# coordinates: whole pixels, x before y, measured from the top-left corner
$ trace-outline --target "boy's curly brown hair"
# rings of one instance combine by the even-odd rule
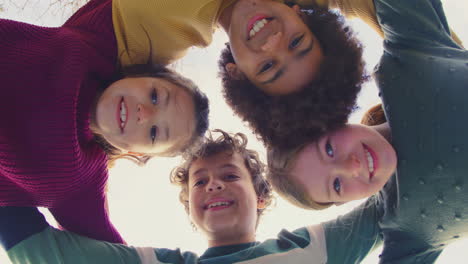
[[[308,10],[302,10],[302,18],[304,22],[315,35],[323,48],[324,60],[320,68],[320,73],[316,79],[297,92],[281,96],[271,96],[265,93],[246,78],[238,79],[232,78],[225,67],[228,63],[235,63],[229,45],[223,50],[218,63],[223,87],[223,94],[228,104],[234,111],[239,116],[250,125],[254,132],[266,145],[281,149],[296,146],[306,141],[316,140],[327,131],[333,130],[346,123],[349,115],[355,108],[355,101],[363,83],[369,78],[364,69],[365,64],[362,58],[363,49],[352,30],[346,25],[342,16],[332,11],[320,8],[316,8]]]
[[[265,164],[261,161],[257,152],[247,148],[248,141],[246,136],[242,133],[231,134],[218,129],[212,131],[221,135],[214,139],[211,133],[205,137],[205,141],[195,151],[184,154],[182,164],[173,169],[170,176],[170,182],[182,188],[179,194],[179,200],[184,206],[187,213],[189,213],[188,189],[189,171],[191,165],[195,160],[211,157],[218,154],[226,152],[231,153],[238,153],[243,157],[244,163],[250,174],[257,197],[263,199],[265,203],[265,209],[257,209],[258,216],[257,223],[258,225],[258,220],[267,207],[271,205],[273,198],[271,186],[265,178]]]

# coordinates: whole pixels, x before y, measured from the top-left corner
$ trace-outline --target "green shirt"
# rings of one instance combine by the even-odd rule
[[[359,263],[366,254],[380,241],[377,226],[378,210],[373,202],[369,201],[350,213],[331,221],[322,224],[300,228],[291,232],[283,229],[277,237],[260,242],[209,248],[200,256],[192,252],[183,252],[177,249],[134,247],[94,240],[64,231],[60,231],[51,227],[47,227],[23,240],[7,251],[12,263],[65,263],[69,264],[80,263],[112,263],[191,264],[200,263],[204,264],[253,263],[283,264],[288,263],[320,264],[325,263],[335,264],[352,263]]]
[[[380,90],[386,115],[392,131],[392,144],[395,148],[398,156],[398,163],[396,178],[392,179],[392,186],[385,189],[383,193],[385,200],[385,213],[380,224],[384,237],[384,249],[380,259],[382,263],[433,263],[446,245],[468,234],[468,180],[468,123],[463,121],[468,115],[467,99],[468,95],[468,52],[452,40],[446,18],[440,0],[374,0],[375,7],[380,25],[384,32],[384,53],[375,72],[376,81]]]

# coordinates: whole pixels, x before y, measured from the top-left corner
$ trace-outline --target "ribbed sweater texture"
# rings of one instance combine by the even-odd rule
[[[76,12],[63,26],[54,28],[43,27],[9,20],[0,19],[0,84],[2,88],[0,99],[0,206],[34,206],[47,207],[63,228],[88,237],[118,243],[124,241],[110,222],[105,206],[105,186],[108,176],[106,155],[94,141],[89,127],[90,119],[90,110],[98,91],[114,75],[117,55],[116,42],[112,24],[112,0],[93,0]]]

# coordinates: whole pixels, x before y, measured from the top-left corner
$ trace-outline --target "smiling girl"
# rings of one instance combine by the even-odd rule
[[[295,148],[285,151],[271,150],[269,156],[270,178],[275,189],[295,204],[308,208],[321,209],[347,201],[369,197],[373,207],[379,208],[383,214],[376,218],[384,238],[384,248],[380,261],[384,263],[433,263],[448,244],[468,235],[468,208],[465,203],[468,198],[466,183],[468,168],[466,151],[468,127],[467,122],[458,122],[457,118],[468,115],[466,104],[468,52],[452,39],[447,21],[440,1],[417,0],[413,1],[373,0],[379,21],[385,34],[384,53],[375,72],[375,78],[380,91],[385,112],[388,122],[376,126],[346,125],[326,134],[317,141],[307,141]]]
[[[47,207],[61,226],[79,234],[102,240],[123,243],[122,239],[111,223],[105,207],[106,196],[104,191],[108,175],[108,166],[117,158],[123,156],[142,163],[152,156],[168,156],[180,153],[197,141],[207,128],[208,100],[192,82],[161,66],[136,65],[123,68],[117,73],[117,54],[113,29],[104,25],[112,25],[111,1],[91,1],[71,17],[62,27],[48,28],[7,20],[0,20],[0,45],[2,92],[0,99],[0,118],[3,124],[0,130],[0,205]]]

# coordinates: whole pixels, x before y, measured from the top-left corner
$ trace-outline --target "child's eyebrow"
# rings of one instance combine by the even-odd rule
[[[208,170],[205,168],[201,168],[197,170],[191,175],[196,176],[198,174],[200,174],[205,172]]]
[[[230,168],[235,169],[239,169],[238,166],[235,165],[231,163],[226,163],[228,164],[224,164],[219,168],[221,169]]]
[[[167,108],[169,104],[171,98],[171,94],[167,88],[165,89],[166,91],[165,106]]]
[[[329,184],[328,176],[325,181],[325,186],[327,194],[327,199],[331,202],[332,202],[330,189],[329,186],[328,182]]]
[[[288,65],[285,65],[279,69],[273,76],[273,77],[265,81],[261,82],[262,85],[265,85],[270,84],[274,82],[283,76],[288,67]],[[310,41],[310,44],[305,48],[299,52],[294,56],[297,59],[295,60],[300,60],[303,58],[313,49],[314,43],[313,41]]]
[[[170,132],[168,124],[166,124],[165,131],[165,137],[166,141],[168,141],[170,136]]]
[[[332,195],[330,191],[328,175],[322,178],[325,178],[325,186],[327,197],[327,198],[331,203],[332,199]],[[320,160],[320,162],[324,162],[324,159],[323,154],[320,149],[320,140],[316,140],[315,143],[315,149]]]
[[[321,158],[320,159],[320,162],[324,162],[325,158],[324,159],[323,152],[321,150],[320,143],[322,139],[320,139],[315,141],[315,147],[316,145],[315,149],[317,153],[317,157]]]

